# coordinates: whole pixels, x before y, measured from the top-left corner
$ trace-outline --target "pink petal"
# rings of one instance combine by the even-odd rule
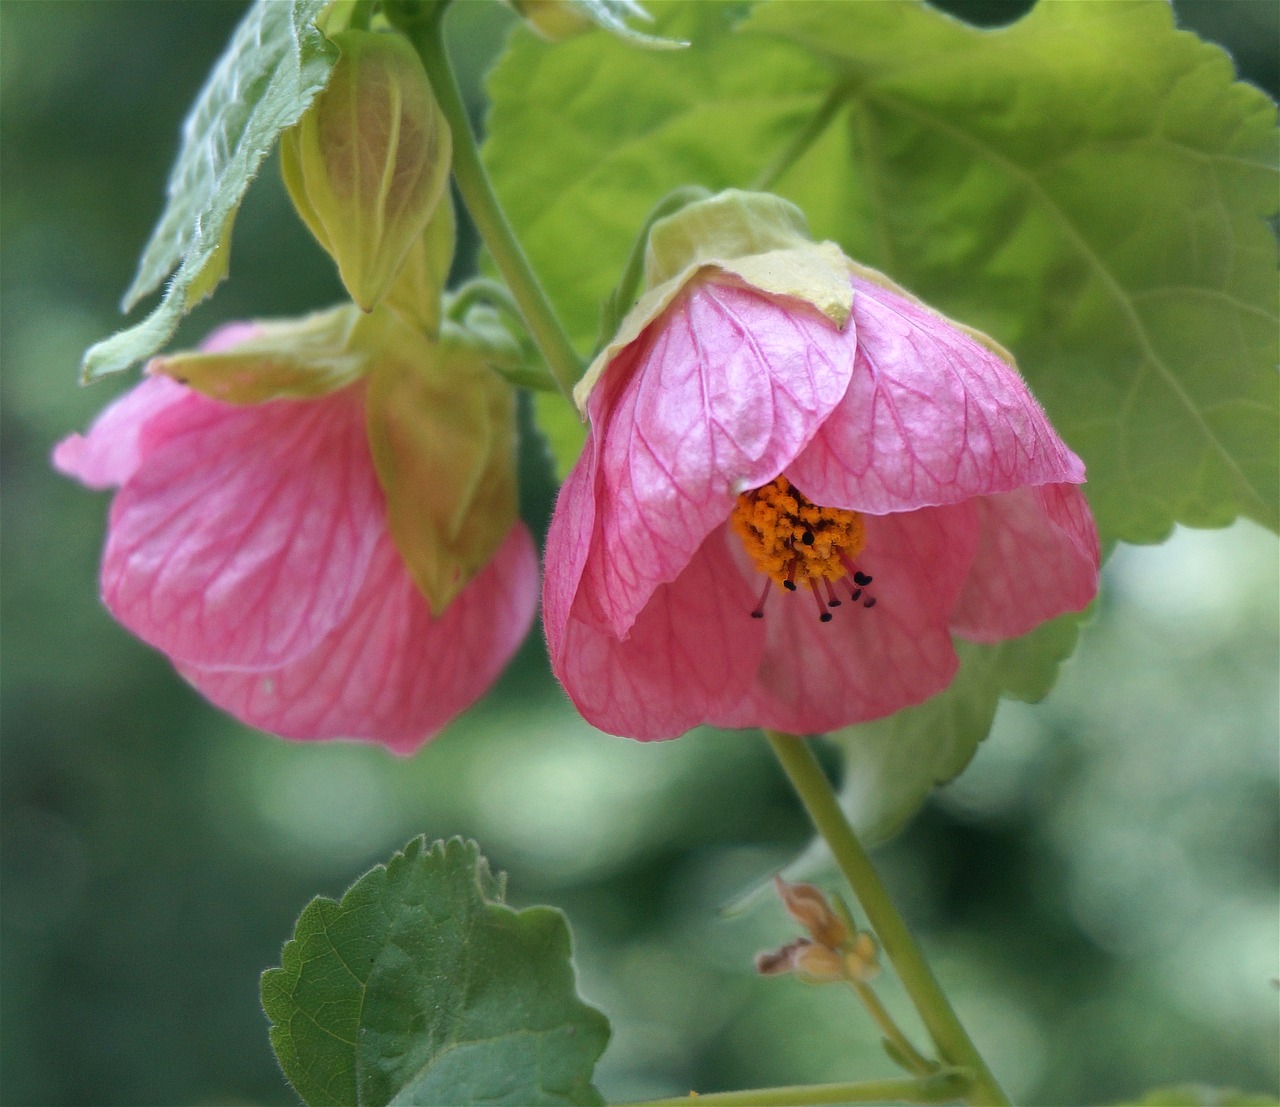
[[[112,506],[102,572],[103,598],[119,620],[141,638],[179,661],[198,666],[257,668],[278,666],[308,654],[347,614],[364,581],[374,546],[385,527],[383,503],[366,442],[361,394],[357,386],[309,402],[283,400],[238,408],[191,392],[146,423],[138,447],[144,462],[122,487]]]
[[[675,737],[740,700],[748,691],[764,645],[764,628],[749,616],[755,600],[726,547],[727,529],[713,530],[675,581],[657,586],[624,641],[576,617],[576,609],[555,637],[561,648],[553,654],[553,669],[585,719],[603,731],[648,741]]]
[[[1021,489],[976,501],[981,527],[977,553],[966,586],[950,619],[953,632],[977,642],[993,642],[1025,634],[1043,621],[1068,611],[1080,611],[1091,602],[1097,591],[1100,557],[1096,528],[1081,491],[1072,484],[1052,484]]]
[[[1028,484],[1084,481],[1083,463],[1061,442],[1017,372],[949,321],[878,286],[856,278],[854,306],[858,352],[852,379],[842,402],[787,472],[790,480],[814,502],[880,514],[954,502],[984,494],[1004,492]]]
[[[958,664],[946,620],[960,592],[977,542],[977,515],[972,503],[866,518],[867,547],[856,561],[874,580],[863,594],[876,597],[876,605],[868,610],[845,594],[830,623],[820,623],[811,597],[800,593],[770,595],[762,622],[769,628],[766,650],[752,694],[726,712],[710,714],[709,722],[728,727],[761,726],[796,734],[816,733],[885,716],[937,693],[950,683]]]
[[[604,618],[616,637],[624,636],[658,585],[676,579],[708,534],[724,521],[737,494],[773,479],[807,443],[844,394],[852,368],[852,339],[809,305],[770,298],[747,288],[695,281],[640,338],[614,360],[588,402],[599,453],[596,469],[597,530],[584,571],[583,586],[601,598]]]
[[[221,353],[255,337],[262,331],[262,327],[255,322],[233,321],[220,326],[204,338],[199,348],[202,353]]]
[[[120,485],[134,473],[140,462],[139,440],[142,431],[150,420],[187,396],[189,392],[171,379],[163,377],[147,377],[119,397],[99,414],[86,435],[73,434],[63,439],[54,449],[52,461],[58,471],[92,488],[103,489]]]
[[[272,671],[246,672],[179,666],[180,672],[210,700],[248,724],[293,739],[348,738],[379,742],[399,753],[410,753],[485,693],[527,634],[535,614],[538,579],[536,554],[527,528],[517,523],[488,564],[437,619],[432,617],[388,535],[383,535],[350,616],[305,657]]]
[[[559,663],[565,640],[565,633],[595,528],[595,504],[593,484],[597,454],[596,436],[590,431],[580,459],[570,471],[559,492],[547,535],[544,563],[545,569],[542,604],[542,620],[553,667]],[[589,619],[592,626],[601,625],[600,617]]]

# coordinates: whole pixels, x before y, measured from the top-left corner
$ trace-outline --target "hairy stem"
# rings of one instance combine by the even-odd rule
[[[1007,1106],[1009,1102],[959,1020],[847,820],[828,779],[805,740],[773,731],[764,732],[819,834],[826,841],[925,1026],[944,1064],[969,1070],[972,1080],[967,1100],[970,1104]]]
[[[441,108],[451,130],[453,142],[453,175],[460,193],[484,243],[516,301],[527,326],[561,392],[570,400],[583,366],[526,257],[498,201],[484,167],[443,41],[443,18],[445,7],[438,8],[433,17],[405,28],[424,65]]]

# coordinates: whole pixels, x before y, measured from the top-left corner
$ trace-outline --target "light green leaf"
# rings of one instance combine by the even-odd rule
[[[141,260],[137,274],[123,301],[126,312],[173,274],[161,302],[145,320],[93,346],[85,356],[81,374],[86,381],[127,368],[157,352],[171,337],[180,319],[226,274],[229,228],[246,189],[282,131],[295,123],[327,81],[338,53],[314,24],[329,0],[258,0],[246,14],[184,122],[182,146],[168,182],[166,207]]]
[[[1084,460],[1103,543],[1160,541],[1175,523],[1216,527],[1244,514],[1276,528],[1279,507],[1276,240],[1266,221],[1277,209],[1275,108],[1259,90],[1236,82],[1224,52],[1176,29],[1165,0],[1117,0],[1104,4],[1042,3],[1021,21],[997,30],[974,29],[916,1],[759,3],[735,26],[741,7],[693,3],[654,6],[658,32],[690,39],[691,50],[664,55],[624,50],[620,44],[569,42],[553,49],[520,35],[494,74],[486,158],[518,232],[577,343],[589,343],[599,308],[651,204],[676,186],[771,187],[804,209],[813,230],[960,321],[979,328],[1010,348],[1057,428]],[[1025,672],[1045,673],[1041,695],[1070,644],[1048,631],[993,651],[968,649],[962,674],[944,698],[844,739],[861,792],[893,776],[892,796],[863,817],[882,833],[907,816],[932,785],[966,764],[1004,693],[1016,692]]]
[[[339,903],[321,896],[307,906],[283,951],[282,968],[269,970],[262,978],[262,1003],[271,1023],[270,1038],[284,1072],[306,1103],[343,1105],[598,1104],[603,1101],[590,1082],[592,1069],[609,1036],[606,1019],[575,996],[568,927],[560,912],[541,906],[517,912],[503,905],[504,880],[493,876],[475,843],[454,839],[429,846],[421,837],[356,882]]]

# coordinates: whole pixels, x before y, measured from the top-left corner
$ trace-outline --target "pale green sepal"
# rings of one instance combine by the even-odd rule
[[[367,391],[367,424],[371,452],[386,499],[391,534],[411,574],[434,614],[439,615],[493,555],[515,520],[517,507],[515,393],[503,379],[490,371],[472,339],[450,322],[443,326],[440,341],[434,342],[390,312],[382,310],[361,319],[358,329],[370,334],[369,344],[377,349]]]
[[[452,200],[446,188],[424,232],[410,249],[399,274],[386,294],[385,303],[432,338],[438,336],[441,322],[442,308],[441,300],[453,259],[456,242],[456,220]]]
[[[300,216],[337,264],[345,287],[357,304],[369,312],[384,297],[414,247],[421,239],[445,189],[450,168],[451,136],[418,56],[404,35],[349,29],[333,37],[341,53],[327,87],[282,142],[282,175]]]
[[[168,376],[215,399],[236,404],[254,404],[281,398],[315,398],[348,386],[369,370],[370,352],[352,339],[363,315],[355,305],[347,304],[295,320],[258,323],[256,335],[223,352],[211,353],[196,351],[153,359],[149,371]]]
[[[714,269],[771,296],[786,297],[809,303],[842,329],[852,312],[853,294],[848,260],[834,243],[813,243],[807,237],[803,215],[794,205],[771,195],[730,190],[690,204],[653,225],[645,258],[646,291],[623,319],[617,333],[599,352],[573,391],[576,404],[584,414],[590,392],[615,354],[637,339],[648,325],[663,312],[692,278],[703,270]]]
[[[730,189],[689,204],[654,223],[649,234],[645,258],[645,283],[648,288],[653,288],[698,265],[810,244],[811,240],[803,213],[793,204],[775,195]]]

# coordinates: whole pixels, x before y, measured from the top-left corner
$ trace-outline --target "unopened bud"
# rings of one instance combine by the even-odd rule
[[[846,979],[846,971],[844,961],[841,954],[824,946],[812,944],[797,953],[795,957],[795,972],[811,982],[822,983],[834,982]]]
[[[382,298],[400,271],[411,248],[419,242],[446,186],[451,160],[451,135],[421,63],[404,35],[350,29],[333,36],[341,54],[328,83],[297,125],[282,136],[281,163],[286,186],[301,217],[337,264],[344,284],[354,301],[368,312]]]
[[[822,892],[813,885],[805,883],[790,884],[775,876],[775,885],[788,913],[805,928],[818,944],[834,950],[843,946],[849,938],[849,932],[843,920],[831,908]]]
[[[844,962],[847,973],[854,980],[865,983],[873,979],[879,974],[880,968],[878,960],[878,945],[873,935],[866,931],[859,931],[855,937],[851,946],[844,954]]]
[[[776,950],[759,952],[755,958],[755,971],[761,975],[779,975],[794,971],[796,955],[804,948],[813,945],[808,939],[796,939]]]

